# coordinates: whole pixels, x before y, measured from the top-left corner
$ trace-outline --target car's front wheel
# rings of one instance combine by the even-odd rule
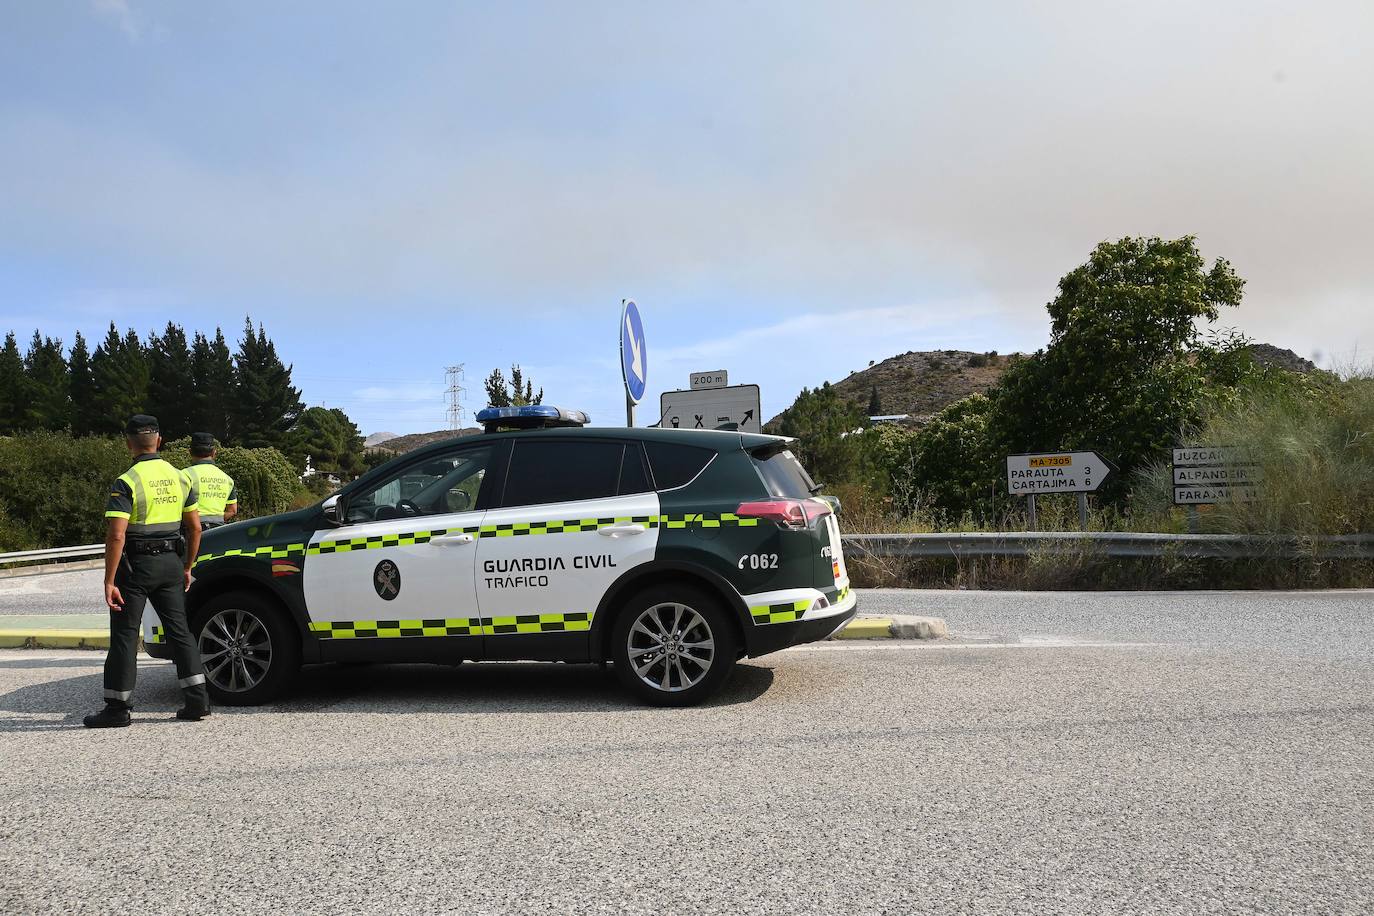
[[[196,613],[192,621],[192,631],[206,671],[207,685],[212,701],[217,704],[237,706],[259,705],[271,701],[287,687],[299,671],[301,664],[301,650],[299,637],[284,611],[267,600],[251,592],[230,592],[212,599]]]
[[[611,653],[618,679],[640,699],[658,706],[689,706],[700,702],[717,690],[734,666],[738,653],[736,632],[720,602],[698,589],[685,586],[655,586],[637,594],[624,606],[613,627]]]

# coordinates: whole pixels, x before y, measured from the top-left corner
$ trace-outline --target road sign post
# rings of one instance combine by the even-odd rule
[[[622,374],[626,393],[627,427],[635,426],[635,406],[642,400],[647,384],[647,350],[641,316],[634,300],[622,300],[622,311],[620,323],[620,348],[622,364]]]
[[[1080,526],[1085,530],[1087,526],[1087,494],[1097,491],[1112,471],[1110,464],[1097,453],[1088,451],[1013,455],[1006,457],[1008,493],[1012,496],[1023,496],[1027,498],[1027,517],[1029,530],[1036,530],[1038,523],[1035,496],[1045,494],[1078,494],[1078,502]]]

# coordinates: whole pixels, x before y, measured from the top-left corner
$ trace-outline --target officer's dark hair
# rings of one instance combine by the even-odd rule
[[[192,446],[190,450],[191,456],[195,458],[209,458],[214,456],[215,450],[215,446]]]
[[[160,434],[156,431],[151,431],[147,432],[131,434],[126,435],[126,439],[131,446],[135,446],[145,451],[156,449]]]

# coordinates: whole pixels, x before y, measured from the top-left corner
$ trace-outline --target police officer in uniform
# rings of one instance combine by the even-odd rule
[[[207,432],[197,432],[191,436],[191,454],[195,462],[184,470],[198,494],[199,515],[202,531],[223,525],[237,513],[236,487],[232,478],[214,463],[217,453],[214,435]]]
[[[135,462],[112,486],[105,514],[107,521],[104,594],[110,613],[110,646],[104,666],[105,709],[84,718],[85,726],[95,728],[129,726],[141,617],[146,602],[151,602],[159,617],[170,644],[185,705],[175,713],[178,719],[197,721],[211,714],[203,664],[189,630],[185,609],[185,592],[191,582],[191,570],[199,545],[201,531],[197,508],[197,494],[188,476],[158,456],[161,440],[157,419],[141,414],[131,418],[125,428],[126,442]]]

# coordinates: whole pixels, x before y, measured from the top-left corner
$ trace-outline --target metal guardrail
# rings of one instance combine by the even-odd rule
[[[0,554],[0,566],[33,564],[55,560],[76,560],[97,558],[104,556],[104,544],[86,545],[6,553]]]
[[[1374,559],[1374,534],[1299,538],[1281,538],[1228,534],[1184,534],[1117,532],[956,532],[950,533],[884,534],[843,535],[844,548],[851,556],[885,558],[987,557],[991,556],[1024,557],[1034,554],[1087,548],[1109,557],[1268,558],[1320,557],[1326,559]],[[0,554],[0,566],[23,565],[53,561],[90,559],[103,556],[104,545],[96,544]]]
[[[1374,558],[1374,534],[1299,538],[1224,534],[1189,534],[1110,532],[961,532],[951,533],[846,535],[842,538],[847,554],[860,557],[891,558],[987,557],[992,556],[1023,557],[1035,554],[1087,549],[1112,558],[1174,556],[1188,558],[1275,558],[1320,557],[1324,559],[1351,559]]]

